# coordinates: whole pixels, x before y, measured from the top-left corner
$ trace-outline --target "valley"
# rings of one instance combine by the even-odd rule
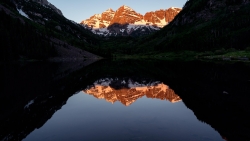
[[[142,2],[128,0],[124,3],[130,3],[129,7],[120,1],[77,1],[60,1],[63,5],[49,3],[53,0],[0,0],[0,42],[1,46],[0,59],[1,92],[0,97],[0,141],[37,141],[41,140],[80,141],[84,140],[91,141],[160,141],[164,140],[177,141],[250,141],[250,112],[249,108],[250,78],[250,39],[250,0],[187,0],[181,8],[165,5],[167,0]],[[76,12],[75,16],[83,17],[78,23],[65,16],[68,12]],[[104,8],[108,9],[101,12],[94,12]],[[156,8],[152,5],[157,5],[161,7]],[[85,14],[91,12],[87,18]],[[85,11],[80,13],[82,7]],[[84,8],[91,9],[87,12]],[[81,3],[80,8],[76,5]]]
[[[248,52],[250,45],[248,41],[249,27],[248,25],[249,21],[249,1],[244,1],[237,3],[227,2],[231,0],[224,0],[220,2],[196,2],[188,1],[182,9],[180,8],[171,7],[165,10],[163,9],[145,13],[145,15],[140,14],[128,6],[123,5],[116,10],[109,9],[100,14],[96,14],[88,19],[83,21],[79,24],[64,17],[61,11],[46,1],[41,2],[31,1],[25,2],[24,0],[8,2],[10,0],[2,0],[1,9],[2,14],[7,13],[8,18],[2,22],[2,27],[11,22],[16,25],[11,26],[8,28],[18,28],[14,30],[2,29],[4,33],[13,34],[12,31],[23,35],[23,31],[19,30],[23,26],[29,27],[30,32],[26,32],[27,36],[22,36],[25,38],[11,38],[2,34],[2,42],[8,45],[3,48],[3,52],[7,52],[13,55],[8,55],[2,54],[2,60],[17,60],[21,58],[41,59],[58,57],[65,58],[76,56],[76,58],[96,58],[96,57],[76,52],[71,55],[63,56],[61,52],[65,51],[69,48],[75,47],[97,55],[100,58],[110,58],[114,57],[123,58],[127,56],[143,58],[159,58],[168,59],[177,58],[167,54],[176,54],[173,56],[179,56],[180,52],[184,52],[184,54],[181,58],[188,56],[193,59],[198,58],[206,59],[207,58],[231,58],[250,58],[249,53],[241,53],[245,51]],[[28,41],[31,37],[28,36],[37,37],[33,40],[39,40],[36,48],[31,48],[36,44]],[[47,49],[42,48],[45,44],[50,47]],[[234,54],[235,51],[238,56],[226,55],[229,54]],[[193,52],[190,54],[185,54],[185,52]],[[38,54],[42,51],[43,56]],[[20,22],[25,24],[18,24]],[[13,48],[8,47],[13,46]]]

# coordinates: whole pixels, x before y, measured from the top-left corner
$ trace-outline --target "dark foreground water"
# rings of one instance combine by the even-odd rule
[[[148,141],[212,141],[233,140],[241,141],[250,139],[250,112],[249,108],[250,90],[250,68],[248,64],[238,63],[179,62],[151,61],[146,62],[129,60],[123,61],[115,61],[104,60],[94,63],[92,61],[80,62],[54,63],[3,64],[1,67],[2,87],[3,92],[0,96],[0,140],[51,141]]]
[[[33,141],[56,140],[77,140],[96,141],[94,140],[103,141],[101,140],[113,141],[122,140],[120,141],[141,140],[157,141],[163,140],[180,141],[184,140],[189,141],[197,140],[198,141],[222,140],[219,134],[212,128],[208,125],[197,120],[192,111],[187,108],[183,102],[173,103],[164,100],[150,99],[144,97],[135,102],[131,106],[127,107],[118,102],[114,103],[115,104],[108,103],[104,100],[99,100],[86,94],[86,93],[81,92],[68,99],[66,106],[63,106],[61,110],[55,113],[51,119],[41,128],[37,129],[28,136],[25,140]]]

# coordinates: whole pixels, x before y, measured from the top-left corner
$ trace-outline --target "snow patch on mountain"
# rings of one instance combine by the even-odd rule
[[[24,107],[25,108],[23,109],[30,108],[28,107],[34,103],[34,100],[32,100],[28,102]]]
[[[27,17],[26,18],[31,20],[27,14],[21,9],[17,9],[20,15],[25,16],[23,17]]]
[[[123,4],[123,8],[130,11],[135,11],[133,9],[128,6],[124,5]]]
[[[119,9],[115,11],[110,8],[105,11],[101,14],[96,14],[92,16],[88,19],[81,22],[81,24],[88,28],[89,29],[94,33],[100,35],[108,36],[112,35],[112,36],[116,35],[127,36],[133,35],[131,36],[137,36],[149,34],[158,30],[159,30],[165,26],[179,13],[181,9],[176,7],[172,7],[166,10],[161,9],[154,12],[147,12],[144,16],[139,13],[138,13],[128,6],[124,5],[119,8]]]

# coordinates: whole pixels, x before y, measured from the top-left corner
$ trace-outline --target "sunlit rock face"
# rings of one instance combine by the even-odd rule
[[[82,21],[81,24],[85,26],[83,27],[88,27],[94,33],[99,35],[108,36],[115,36],[119,35],[126,36],[137,34],[138,35],[142,35],[149,34],[158,30],[166,25],[174,19],[177,14],[181,11],[181,8],[178,8],[172,7],[168,9],[164,10],[163,9],[154,11],[148,12],[144,15],[141,14],[137,12],[131,8],[127,6],[123,5],[115,11],[111,9],[106,10],[106,11],[101,14],[96,14],[88,19]]]
[[[114,17],[115,13],[115,11],[111,9],[109,9],[105,11],[101,14],[96,14],[92,16],[88,19],[85,20],[80,23],[83,24],[84,24],[92,28],[105,28],[109,26],[110,24],[110,23]]]
[[[131,79],[122,79],[104,78],[106,79],[101,79],[96,81],[92,86],[88,86],[83,92],[93,96],[99,99],[104,99],[109,102],[113,103],[118,101],[122,103],[123,105],[128,106],[135,102],[136,100],[145,96],[148,98],[156,99],[167,100],[173,103],[181,101],[181,98],[171,89],[166,85],[161,82],[145,82],[147,81],[139,82],[134,81]]]
[[[148,23],[158,26],[156,27],[163,27],[173,20],[177,14],[181,11],[181,8],[178,8],[172,7],[170,8],[165,10],[161,9],[154,12],[153,11],[149,12],[147,12],[144,16],[144,20],[147,24]]]
[[[143,19],[143,15],[140,14],[136,12],[136,11],[129,7],[124,5],[125,6],[120,7],[116,12],[115,15],[110,24],[111,24],[111,25],[115,23],[124,24],[134,24],[134,23]]]
[[[172,21],[175,17],[182,9],[180,8],[172,7],[166,10],[165,11],[165,21],[168,23]]]

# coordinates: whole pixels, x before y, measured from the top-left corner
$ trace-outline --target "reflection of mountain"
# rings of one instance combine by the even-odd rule
[[[166,85],[162,83],[158,82],[151,82],[147,83],[147,82],[142,83],[136,82],[130,79],[126,80],[125,79],[119,80],[118,78],[114,79],[111,79],[107,78],[105,79],[101,79],[95,82],[93,86],[89,86],[86,90],[85,88],[84,92],[91,95],[99,99],[106,99],[106,101],[113,103],[117,101],[119,101],[126,106],[128,106],[135,102],[138,99],[144,96],[148,98],[154,98],[163,100],[167,100],[173,103],[180,101],[181,99],[178,95],[174,94],[176,93]],[[115,88],[120,87],[117,89]]]
[[[185,105],[192,110],[198,119],[210,125],[220,133],[225,140],[232,141],[243,141],[250,140],[250,109],[249,97],[250,89],[250,66],[242,63],[225,63],[225,64],[210,62],[170,62],[157,60],[157,62],[153,61],[128,60],[118,61],[110,61],[105,59],[80,69],[78,62],[63,64],[49,64],[40,62],[17,65],[16,63],[4,64],[0,65],[0,73],[2,84],[0,87],[3,91],[0,95],[0,140],[21,140],[37,128],[40,128],[55,112],[61,108],[74,93],[91,88],[96,80],[103,81],[97,83],[99,84],[112,87],[114,90],[125,89],[129,89],[129,84],[119,80],[108,83],[100,78],[108,77],[131,78],[136,82],[135,86],[154,85],[150,80],[158,80],[172,87],[182,99]],[[159,99],[160,94],[152,96]],[[223,95],[223,90],[229,93]],[[74,73],[73,70],[79,70]],[[124,81],[128,82],[129,78]],[[82,66],[86,66],[83,62]]]

